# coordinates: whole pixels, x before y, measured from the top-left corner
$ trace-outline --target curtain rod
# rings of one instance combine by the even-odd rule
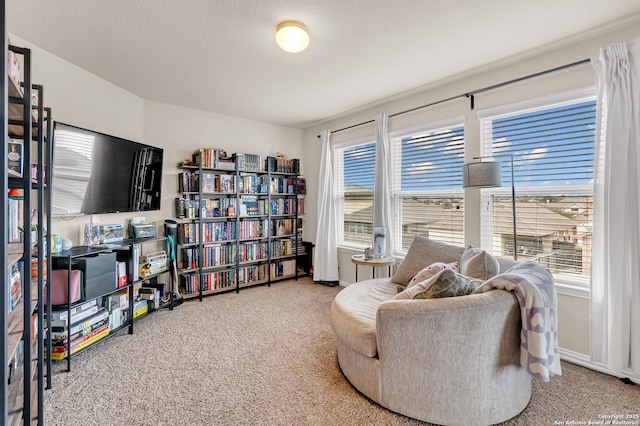
[[[569,68],[585,64],[590,62],[589,58],[549,69],[525,76],[510,80],[500,83],[471,91],[427,104],[419,106],[406,110],[395,113],[389,115],[390,118],[419,110],[425,108],[433,106],[460,98],[465,97],[470,98],[470,104],[472,111],[474,108],[474,96],[477,94],[492,90],[505,86],[541,76],[547,74],[563,70]],[[331,133],[335,133],[350,129],[375,122],[375,120],[369,120],[362,122],[332,131]],[[322,137],[319,134],[318,138]]]

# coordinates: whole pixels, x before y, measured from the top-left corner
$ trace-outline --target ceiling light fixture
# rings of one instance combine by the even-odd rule
[[[276,43],[284,50],[291,53],[297,53],[306,49],[310,41],[309,32],[305,25],[298,21],[292,20],[288,20],[278,24],[276,34]]]

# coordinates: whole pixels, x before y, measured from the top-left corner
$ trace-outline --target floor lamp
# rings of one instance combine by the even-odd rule
[[[463,188],[482,188],[501,187],[502,163],[493,161],[481,161],[486,158],[510,157],[511,174],[512,204],[513,232],[513,248],[514,260],[517,260],[517,245],[516,222],[515,190],[513,156],[512,154],[507,154],[503,155],[498,155],[490,157],[473,157],[480,162],[468,163],[463,165],[462,173],[463,177]]]

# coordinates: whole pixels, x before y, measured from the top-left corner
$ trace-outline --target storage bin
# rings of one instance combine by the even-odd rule
[[[70,290],[71,296],[70,301],[68,295],[68,270],[64,269],[51,270],[51,299],[52,305],[61,305],[69,303],[74,303],[80,301],[81,297],[81,271],[72,269],[71,274]],[[47,293],[45,285],[44,300],[45,304],[47,304]]]
[[[117,288],[116,269],[116,252],[102,253],[95,255],[85,256],[72,259],[72,269],[77,269],[82,271],[83,284],[84,290],[84,300],[90,300],[109,293]],[[66,269],[68,264],[68,258],[54,258],[54,263],[53,267],[57,269]]]

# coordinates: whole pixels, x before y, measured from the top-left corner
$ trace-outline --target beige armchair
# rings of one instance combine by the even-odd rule
[[[336,335],[339,366],[346,377],[356,389],[374,401],[395,412],[417,419],[438,424],[455,425],[482,425],[498,423],[514,417],[526,407],[531,397],[531,376],[520,365],[520,342],[521,316],[518,302],[513,293],[501,290],[463,296],[436,299],[390,300],[398,293],[397,286],[386,277],[350,284],[336,296],[330,311],[331,324]],[[502,271],[514,263],[500,261]]]

